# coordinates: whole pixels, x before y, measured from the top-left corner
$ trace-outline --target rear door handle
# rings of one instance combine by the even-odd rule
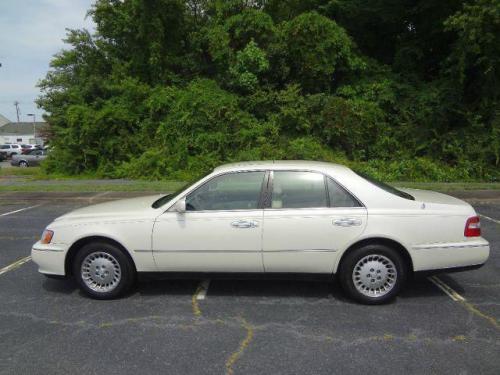
[[[362,222],[361,221],[360,219],[354,218],[343,218],[339,219],[333,220],[333,224],[337,226],[345,227],[356,226],[360,226]]]
[[[233,221],[231,224],[232,227],[237,228],[253,228],[258,227],[258,222],[254,221],[244,220],[236,220],[238,221]]]

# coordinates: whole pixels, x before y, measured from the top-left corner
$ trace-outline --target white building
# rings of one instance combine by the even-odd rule
[[[10,123],[10,120],[5,117],[4,116],[0,114],[0,127],[9,123]]]
[[[2,125],[2,116],[0,119],[0,144],[6,143],[17,144],[38,144],[43,145],[44,141],[42,136],[48,125],[44,122],[9,122]]]

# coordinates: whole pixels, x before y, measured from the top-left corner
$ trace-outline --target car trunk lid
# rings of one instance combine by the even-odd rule
[[[427,190],[414,189],[406,188],[401,188],[399,189],[413,196],[415,199],[417,201],[425,203],[432,203],[445,205],[464,206],[471,207],[468,203],[464,201],[449,195],[433,191]]]

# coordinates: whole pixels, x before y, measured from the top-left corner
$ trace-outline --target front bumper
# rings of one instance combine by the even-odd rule
[[[477,266],[484,264],[488,259],[490,251],[490,247],[488,242],[482,238],[478,238],[473,240],[453,243],[438,243],[413,246],[411,254],[412,258],[414,271],[421,271],[440,270],[453,269],[462,267]]]
[[[66,245],[56,244],[41,244],[39,241],[33,245],[31,253],[32,259],[39,267],[39,272],[43,274],[65,276],[65,257],[67,249]]]

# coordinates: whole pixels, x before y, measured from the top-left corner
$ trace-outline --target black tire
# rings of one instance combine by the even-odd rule
[[[20,161],[19,163],[19,167],[27,167],[29,166],[27,162],[25,161]]]
[[[400,253],[396,250],[385,245],[379,244],[370,244],[355,249],[349,252],[342,261],[339,271],[339,281],[344,291],[348,296],[361,303],[371,305],[383,304],[392,300],[397,296],[404,285],[407,277],[408,268]],[[363,259],[367,259],[371,255],[384,257],[389,259],[395,267],[396,273],[391,289],[382,295],[374,296],[368,296],[356,288],[353,278],[354,269],[358,263]],[[387,268],[393,268],[390,264]]]
[[[132,263],[128,257],[121,249],[116,246],[106,242],[99,241],[90,243],[83,246],[76,255],[73,262],[73,274],[76,281],[84,293],[93,298],[103,300],[116,298],[126,293],[134,283],[136,275],[135,269]],[[101,291],[93,289],[85,282],[82,273],[82,264],[90,254],[102,254],[103,258],[107,256],[119,265],[120,277],[113,289]],[[93,278],[98,277],[93,272]]]

